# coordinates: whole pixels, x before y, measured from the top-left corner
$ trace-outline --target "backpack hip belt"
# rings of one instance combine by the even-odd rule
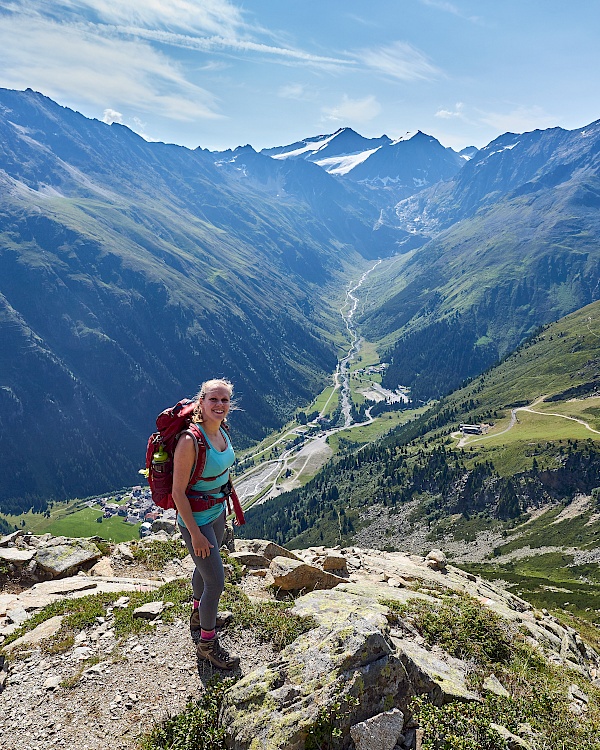
[[[220,487],[214,490],[215,494],[210,493],[198,492],[189,489],[186,494],[193,512],[197,512],[207,510],[213,507],[217,504],[224,502],[228,499],[231,494],[232,488],[232,484],[230,480]]]
[[[215,506],[214,505],[227,501],[227,515],[235,514],[236,521],[237,525],[243,525],[245,521],[242,507],[231,479],[215,491],[223,493],[221,497],[216,497],[208,493],[195,492],[189,489],[186,494],[191,506],[192,512],[199,512]]]

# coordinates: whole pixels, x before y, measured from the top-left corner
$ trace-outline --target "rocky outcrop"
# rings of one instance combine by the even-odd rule
[[[230,750],[306,750],[327,726],[339,729],[341,750],[416,750],[422,734],[408,709],[412,698],[418,694],[439,707],[454,701],[480,703],[490,693],[510,699],[511,681],[483,672],[479,690],[469,678],[473,666],[427,643],[402,605],[436,606],[445,595],[467,594],[492,611],[551,662],[572,670],[564,698],[578,722],[596,710],[594,686],[600,679],[600,656],[572,629],[503,589],[448,564],[438,550],[424,557],[356,548],[312,548],[280,556],[278,547],[264,540],[240,543],[236,555],[248,572],[239,585],[256,599],[273,598],[278,574],[287,575],[301,595],[294,601],[292,614],[310,618],[315,625],[278,654],[269,649],[264,659],[259,657],[262,646],[246,626],[236,637],[236,614],[224,645],[242,656],[241,678],[227,693],[223,714]],[[94,623],[76,634],[66,653],[50,656],[43,646],[60,628],[61,616],[49,619],[6,646],[0,659],[0,711],[11,717],[7,736],[17,749],[22,725],[28,733],[26,743],[54,741],[54,736],[75,750],[84,750],[74,727],[64,718],[84,699],[86,708],[77,715],[83,723],[87,712],[97,709],[104,718],[104,737],[96,740],[98,748],[133,748],[133,741],[121,745],[123,736],[137,734],[144,720],[144,702],[129,696],[168,696],[170,712],[182,711],[186,696],[207,682],[213,671],[188,663],[193,651],[186,618],[163,623],[172,604],[162,600],[132,606],[130,592],[156,590],[165,580],[164,570],[155,580],[142,572],[129,544],[120,544],[89,571],[41,582],[22,592],[0,594],[0,642],[48,604],[98,593],[123,592]],[[133,636],[120,640],[114,620],[120,609],[131,607],[131,616],[151,621],[153,632],[141,640]],[[510,732],[499,716],[492,728],[514,750],[536,747],[528,733],[507,722]],[[27,712],[44,700],[61,731],[27,725]],[[41,537],[25,542],[34,550],[57,547]],[[105,567],[130,572],[132,576],[98,575]],[[1,549],[23,550],[14,536]],[[175,664],[181,661],[186,665],[174,680]],[[184,559],[179,574],[184,577],[189,569]]]
[[[31,583],[52,578],[58,578],[70,575],[80,570],[88,569],[103,555],[92,539],[72,539],[64,537],[53,537],[49,534],[38,536],[18,531],[0,539],[0,562],[4,563],[9,575],[16,575],[27,580]]]
[[[331,589],[346,580],[321,569],[298,560],[294,560],[286,557],[277,557],[272,560],[269,568],[275,587],[285,591],[299,591],[319,589]]]

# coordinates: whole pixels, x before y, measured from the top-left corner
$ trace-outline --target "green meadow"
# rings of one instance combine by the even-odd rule
[[[92,508],[84,507],[81,501],[66,503],[55,503],[49,512],[49,516],[37,513],[28,512],[17,516],[5,516],[9,523],[38,535],[49,533],[56,536],[77,537],[99,536],[115,543],[132,540],[139,538],[139,524],[129,524],[120,516],[114,516],[108,520],[102,518],[102,509],[97,506]],[[99,523],[98,518],[102,519]]]

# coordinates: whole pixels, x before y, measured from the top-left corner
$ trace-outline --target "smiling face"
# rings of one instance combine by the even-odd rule
[[[230,408],[231,398],[231,390],[227,385],[218,383],[207,387],[203,396],[199,398],[203,421],[205,423],[212,423],[218,425],[226,418]]]

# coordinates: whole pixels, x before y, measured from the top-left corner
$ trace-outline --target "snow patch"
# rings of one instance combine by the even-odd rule
[[[379,147],[362,152],[356,154],[344,155],[315,160],[315,163],[325,169],[328,173],[333,174],[345,175],[358,165],[363,162],[379,149]]]
[[[285,159],[289,157],[296,157],[310,152],[315,153],[326,147],[329,143],[339,133],[335,133],[319,141],[314,141],[306,143],[304,146],[298,149],[273,155],[271,158],[278,159]]]
[[[392,146],[400,143],[403,142],[411,140],[413,137],[417,135],[418,131],[409,131],[404,134],[404,135],[393,141],[390,145]]]

